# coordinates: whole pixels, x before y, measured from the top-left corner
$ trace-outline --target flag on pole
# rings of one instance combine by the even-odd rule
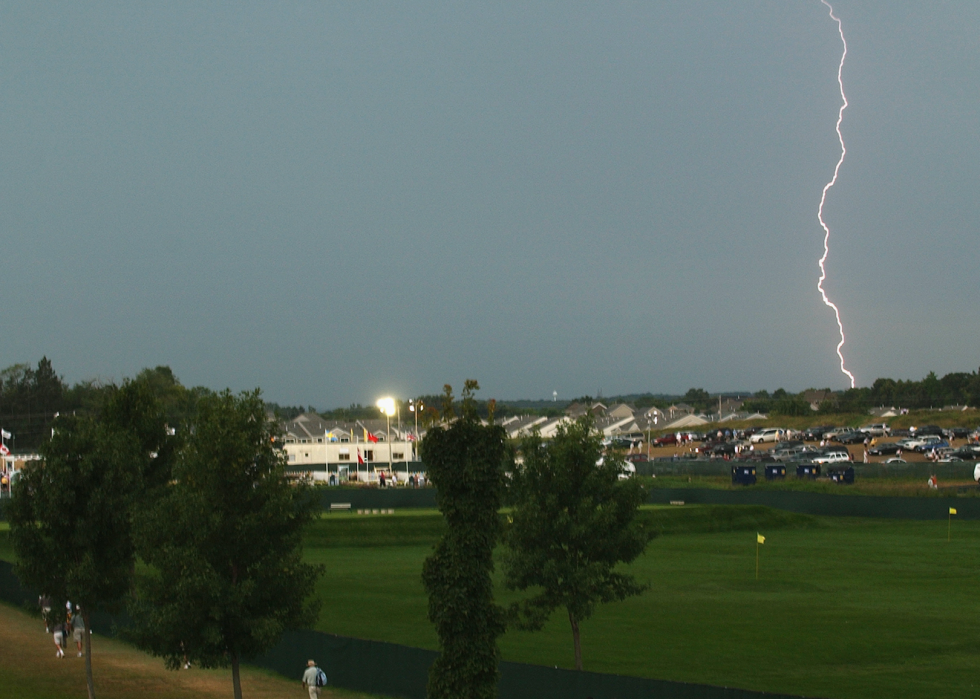
[[[949,510],[949,514],[951,515],[955,515],[957,514],[957,510],[954,508],[950,507]]]
[[[6,445],[0,444],[0,455],[7,456],[11,453],[9,449]]]
[[[764,544],[765,542],[765,537],[762,535],[757,533],[757,543],[760,544]]]
[[[358,465],[363,465],[366,463],[365,462],[362,456],[359,448],[357,448]]]
[[[0,437],[1,435],[3,439],[10,439],[13,435],[5,430],[1,429],[0,430]]]
[[[376,436],[372,433],[366,431],[366,434],[367,440],[373,443],[377,443],[379,440],[377,436]]]

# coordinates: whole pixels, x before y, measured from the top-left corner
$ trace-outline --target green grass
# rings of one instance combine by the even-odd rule
[[[980,522],[953,521],[953,541],[946,542],[946,522],[818,518],[752,506],[643,507],[640,517],[658,536],[630,570],[652,587],[641,597],[603,606],[582,627],[584,659],[587,670],[803,695],[845,699],[864,697],[954,698],[976,696],[976,656],[980,641],[977,575],[980,570]],[[445,526],[436,511],[368,517],[343,514],[323,516],[311,527],[304,542],[307,559],[325,564],[326,573],[317,586],[323,605],[317,628],[328,632],[434,649],[438,641],[427,619],[427,600],[420,581],[421,564]],[[541,633],[509,632],[499,642],[504,659],[568,668],[573,664],[568,621],[558,612]],[[756,531],[767,537],[760,551],[760,580],[755,579]],[[498,586],[498,601],[505,604],[517,597]],[[9,558],[9,550],[0,524],[0,556]]]
[[[975,651],[980,645],[980,632],[972,621],[977,611],[975,578],[980,566],[980,522],[954,522],[954,541],[946,543],[946,523],[815,518],[752,507],[645,508],[641,516],[662,533],[631,570],[652,587],[644,596],[602,607],[582,627],[585,663],[588,670],[823,697],[974,697]],[[436,649],[437,640],[426,617],[427,602],[420,580],[420,565],[432,546],[413,543],[402,546],[378,546],[376,533],[368,534],[369,546],[330,547],[309,545],[329,538],[333,526],[350,538],[353,528],[325,517],[311,532],[306,556],[328,566],[318,590],[325,602],[317,628],[335,633]],[[558,612],[541,633],[508,632],[500,642],[503,659],[566,667],[573,663],[567,620]],[[438,528],[423,517],[395,517],[384,519],[387,527]],[[755,531],[768,537],[761,551],[761,580],[755,581]],[[504,604],[516,597],[498,587],[498,600]]]

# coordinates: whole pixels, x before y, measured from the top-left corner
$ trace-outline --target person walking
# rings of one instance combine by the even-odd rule
[[[52,634],[54,643],[57,649],[56,656],[58,658],[64,658],[64,652],[63,648],[65,636],[66,628],[65,622],[60,621],[52,627]]]
[[[320,688],[327,683],[326,677],[322,670],[318,668],[314,660],[310,659],[307,664],[307,668],[304,672],[302,679],[303,686],[308,689],[309,699],[319,699],[320,695]]]
[[[76,605],[75,613],[72,618],[72,630],[73,638],[76,643],[77,649],[77,657],[83,657],[83,644],[85,629],[84,619],[82,615],[80,605]]]
[[[45,628],[45,633],[50,633],[51,605],[50,597],[46,595],[43,595],[39,597],[38,603],[41,609],[42,619],[44,620]]]

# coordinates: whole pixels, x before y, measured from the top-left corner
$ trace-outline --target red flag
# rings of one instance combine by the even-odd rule
[[[8,448],[4,444],[0,444],[0,455],[6,456],[10,454],[10,452]]]
[[[361,465],[365,464],[365,462],[362,456],[359,447],[357,450],[358,464]]]
[[[373,443],[377,443],[379,441],[377,437],[372,433],[368,432],[367,435],[368,440]]]

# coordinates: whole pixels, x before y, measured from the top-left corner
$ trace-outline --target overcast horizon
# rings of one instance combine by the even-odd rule
[[[2,366],[48,357],[67,381],[130,377],[146,366],[169,365],[183,384],[238,391],[260,386],[269,401],[327,408],[437,392],[476,377],[483,397],[531,400],[650,392],[681,395],[694,386],[716,394],[735,384],[761,390],[849,387],[837,363],[837,323],[816,289],[823,238],[816,207],[841,153],[834,126],[841,103],[836,76],[843,44],[821,1],[538,3],[453,3],[424,0],[400,5],[331,2],[137,5],[119,2],[73,5],[9,2],[0,7],[0,112],[5,134],[0,185]],[[976,254],[980,216],[980,61],[976,49],[980,3],[850,2],[833,3],[849,47],[842,78],[849,103],[841,126],[848,153],[823,211],[831,232],[825,289],[839,307],[847,335],[844,356],[860,387],[880,377],[910,380],[980,367]]]

